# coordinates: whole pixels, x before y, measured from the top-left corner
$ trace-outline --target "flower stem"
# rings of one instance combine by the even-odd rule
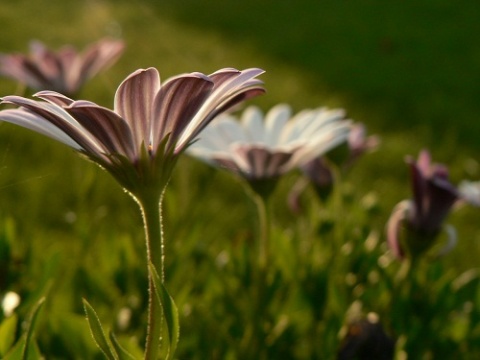
[[[258,213],[259,227],[259,241],[258,262],[259,272],[265,272],[268,266],[269,258],[270,247],[269,242],[270,232],[269,225],[270,227],[269,221],[267,205],[267,199],[257,194],[254,198]]]
[[[161,210],[163,195],[159,197],[155,196],[147,196],[142,197],[138,200],[142,212],[146,237],[147,262],[153,264],[160,277],[162,284],[164,281],[164,249]],[[157,360],[159,355],[160,344],[162,328],[162,320],[163,318],[161,305],[156,298],[154,284],[152,276],[149,271],[149,298],[148,323],[145,353],[144,360]]]
[[[268,283],[270,243],[270,227],[268,207],[268,197],[261,193],[253,193],[252,197],[257,209],[258,217],[258,250],[256,266],[254,273],[254,286],[253,290],[254,294],[254,310],[252,313],[250,338],[247,350],[248,358],[266,359],[267,355],[266,344],[265,340],[267,336],[266,329],[270,319],[267,313],[268,303],[267,295],[268,291]]]

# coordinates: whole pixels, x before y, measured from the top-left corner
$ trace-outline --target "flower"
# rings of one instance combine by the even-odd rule
[[[362,155],[366,152],[370,152],[375,150],[379,147],[380,143],[380,138],[376,135],[366,136],[367,131],[365,125],[362,123],[354,123],[349,134],[347,141],[350,152],[349,158],[346,162],[346,165],[350,165]]]
[[[291,118],[291,110],[289,106],[284,104],[279,104],[271,109],[264,118],[262,112],[256,107],[252,106],[244,110],[240,121],[230,115],[223,115],[210,124],[205,130],[199,140],[190,147],[187,153],[213,165],[226,168],[250,181],[255,181],[275,178],[301,165],[326,152],[346,140],[350,127],[350,120],[344,120],[344,112],[337,110],[328,110],[324,108],[303,111]]]
[[[475,181],[463,180],[459,185],[459,192],[463,200],[467,203],[476,207],[480,207],[480,181]]]
[[[113,111],[88,101],[75,101],[61,94],[51,91],[42,91],[34,95],[42,101],[38,101],[16,96],[4,96],[1,103],[17,105],[21,108],[0,110],[0,119],[28,128],[59,141],[86,155],[114,175],[117,180],[128,190],[134,193],[145,187],[157,187],[159,181],[165,185],[177,157],[194,139],[198,134],[215,116],[242,101],[264,92],[261,81],[255,78],[264,71],[256,68],[241,71],[228,68],[220,70],[208,76],[200,73],[183,74],[169,79],[161,84],[158,71],[154,68],[137,70],[126,78],[117,89]]]
[[[346,140],[349,151],[348,158],[341,160],[339,165],[344,169],[348,168],[363,154],[368,151],[374,151],[378,146],[380,141],[377,135],[366,136],[366,129],[364,124],[360,123],[352,123],[348,137]],[[333,184],[335,177],[332,162],[327,159],[322,155],[301,166],[302,171],[320,191],[323,188],[329,188]]]
[[[30,55],[16,54],[0,54],[0,75],[12,78],[19,81],[36,90],[51,90],[70,95],[77,93],[83,84],[102,70],[112,65],[120,56],[124,49],[124,42],[119,40],[103,39],[86,47],[83,53],[79,53],[70,45],[65,46],[56,52],[49,49],[39,41],[31,41],[30,46]]]
[[[404,245],[409,251],[411,256],[415,256],[423,253],[431,247],[442,228],[443,222],[460,195],[458,191],[448,180],[448,172],[445,166],[431,163],[429,151],[422,150],[416,163],[412,158],[407,158],[406,162],[410,166],[413,196],[413,200],[405,200],[401,202],[394,208],[387,225],[387,237],[389,245],[395,255],[402,259],[405,255]],[[452,248],[456,242],[456,234],[452,227],[446,228],[448,237],[448,245],[442,250],[442,254]],[[401,228],[406,230],[403,243],[400,234]]]

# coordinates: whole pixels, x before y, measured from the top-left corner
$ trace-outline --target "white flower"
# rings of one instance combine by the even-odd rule
[[[251,181],[276,177],[302,165],[328,151],[347,140],[350,129],[351,121],[344,119],[344,111],[321,108],[310,110],[305,110],[292,117],[289,105],[279,104],[271,109],[264,118],[261,111],[256,107],[250,106],[243,112],[240,121],[230,115],[221,115],[208,126],[204,130],[198,140],[186,151],[191,155],[213,165],[227,168]]]

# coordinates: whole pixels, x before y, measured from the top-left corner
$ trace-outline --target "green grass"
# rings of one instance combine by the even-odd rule
[[[222,67],[261,67],[268,94],[251,102],[265,109],[280,102],[290,103],[295,110],[325,105],[345,108],[351,118],[360,121],[382,137],[381,151],[365,156],[343,180],[335,199],[322,206],[309,191],[303,200],[307,212],[296,218],[286,209],[286,193],[299,175],[295,173],[283,178],[274,198],[275,269],[286,284],[273,289],[279,294],[272,302],[272,314],[288,318],[288,325],[272,344],[272,354],[283,352],[297,358],[333,358],[345,312],[356,299],[364,302],[364,310],[379,312],[388,330],[405,332],[398,318],[407,313],[409,290],[400,287],[396,306],[386,280],[394,277],[397,264],[381,269],[376,262],[385,250],[383,227],[394,204],[410,195],[407,169],[403,160],[405,155],[416,155],[422,147],[430,148],[435,160],[449,164],[454,182],[480,176],[477,158],[480,108],[480,47],[473,34],[480,32],[478,18],[480,7],[473,2],[433,1],[296,1],[180,1],[165,3],[150,1],[50,1],[48,7],[40,2],[21,0],[2,6],[0,52],[26,51],[28,42],[35,37],[56,48],[68,42],[80,47],[105,35],[123,37],[128,47],[117,65],[87,84],[79,96],[112,108],[116,85],[137,68],[158,67],[163,79],[183,72],[200,71],[208,74]],[[144,244],[141,219],[136,205],[109,175],[65,147],[31,132],[1,123],[0,132],[0,237],[11,246],[7,263],[0,252],[0,294],[9,289],[19,292],[24,300],[18,313],[25,318],[42,291],[50,290],[37,335],[41,349],[49,359],[75,358],[100,358],[89,336],[82,309],[82,296],[90,301],[107,327],[116,327],[122,342],[133,350],[142,346],[147,267],[143,262]],[[165,215],[167,283],[180,308],[182,327],[178,356],[183,359],[234,359],[248,308],[248,256],[256,229],[255,209],[234,177],[184,157],[177,166],[166,196]],[[469,288],[455,298],[446,296],[437,306],[444,313],[427,326],[439,337],[429,336],[425,346],[448,356],[449,347],[470,355],[480,351],[475,314],[464,324],[462,304],[478,303],[476,291]],[[417,282],[432,281],[430,306],[448,290],[445,284],[478,264],[480,234],[475,209],[464,208],[453,214],[448,221],[458,227],[459,246]],[[115,316],[123,306],[133,311],[132,323],[124,330],[115,325]],[[0,96],[21,91],[14,81],[0,79]],[[321,316],[310,303],[328,294]],[[412,334],[422,331],[420,314],[412,315]],[[379,237],[373,250],[365,251],[363,243],[368,236]],[[344,276],[355,273],[354,286],[345,285]],[[381,278],[379,283],[368,278],[373,271]],[[372,209],[364,205],[371,198],[376,199]],[[454,324],[455,330],[443,329],[444,324]],[[315,325],[315,315],[323,320]]]

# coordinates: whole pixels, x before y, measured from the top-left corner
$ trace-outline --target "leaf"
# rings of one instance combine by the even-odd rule
[[[25,359],[24,355],[26,346],[26,336],[23,336],[8,353],[2,360],[42,360],[43,358],[40,353],[38,347],[35,342],[36,341],[31,341],[28,346],[28,355]]]
[[[40,310],[43,306],[45,302],[45,297],[42,297],[36,304],[33,310],[29,321],[27,327],[26,333],[22,337],[15,345],[11,350],[2,360],[39,360],[42,358],[36,344],[32,339],[35,328]]]
[[[110,332],[109,335],[110,340],[118,356],[119,360],[135,360],[135,358],[122,347],[113,333],[114,332]]]
[[[5,355],[12,346],[15,340],[15,336],[18,319],[17,315],[13,314],[12,316],[6,318],[0,325],[0,356]]]
[[[37,303],[34,308],[29,322],[26,334],[25,343],[23,350],[22,358],[23,360],[27,360],[30,348],[30,344],[36,324],[40,310],[43,306],[45,303],[45,297],[42,297]]]
[[[92,307],[87,301],[88,300],[83,299],[84,307],[92,336],[95,342],[100,349],[109,360],[118,360],[114,350],[113,351],[108,342],[104,332],[100,321],[96,313]]]
[[[155,290],[156,296],[162,307],[164,316],[166,321],[169,340],[169,346],[167,359],[172,359],[175,352],[179,337],[180,331],[179,319],[178,314],[178,310],[175,304],[173,298],[169,294],[164,285],[161,281],[159,276],[153,264],[150,262],[149,267],[150,273],[154,283]]]
[[[22,337],[15,345],[6,355],[6,356],[1,359],[3,360],[23,360],[22,356],[23,350],[25,346],[25,338],[23,335]]]

